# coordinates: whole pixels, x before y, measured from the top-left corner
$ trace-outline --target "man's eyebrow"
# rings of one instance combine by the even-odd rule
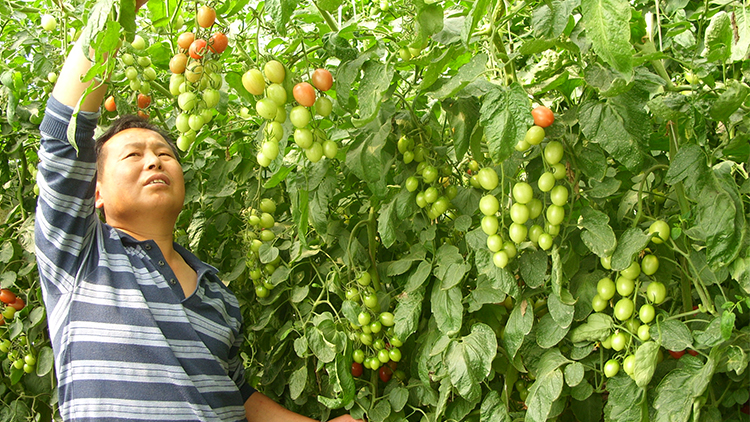
[[[142,140],[133,140],[135,141],[130,141],[124,144],[123,148],[135,147],[136,148],[145,148],[146,144],[146,142]],[[155,141],[162,145],[160,145],[160,147],[169,148],[171,151],[171,146],[165,141],[160,139]]]

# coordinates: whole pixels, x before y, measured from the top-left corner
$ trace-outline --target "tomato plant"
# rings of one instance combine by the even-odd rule
[[[65,4],[36,0],[2,8],[4,38],[23,41],[2,46],[0,182],[0,282],[22,299],[8,299],[0,329],[3,383],[0,412],[31,420],[54,420],[53,365],[30,233],[34,225],[35,181],[40,121],[64,56],[78,36],[102,52],[96,78],[107,82],[118,111],[102,114],[102,128],[118,115],[137,113],[141,95],[151,98],[150,118],[176,137],[186,176],[186,202],[175,228],[175,239],[214,267],[240,300],[245,323],[243,359],[255,388],[317,420],[345,413],[375,421],[467,420],[626,420],[738,420],[746,402],[750,281],[748,215],[748,25],[746,4],[689,0],[678,5],[629,2],[407,2],[316,2],[317,7],[283,0],[258,7],[230,0],[212,10],[207,3],[150,5],[115,25],[96,27],[117,14],[105,9],[92,18],[90,5],[76,0]],[[690,351],[678,361],[658,358],[669,350]],[[668,387],[680,381],[695,386],[690,394]],[[295,95],[295,83],[308,81],[302,101]],[[390,370],[395,380],[379,382],[380,372]]]

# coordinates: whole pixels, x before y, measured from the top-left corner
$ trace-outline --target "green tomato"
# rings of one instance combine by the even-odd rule
[[[490,191],[496,188],[499,182],[498,176],[496,172],[493,168],[486,167],[478,171],[477,176],[480,186],[486,190]]]
[[[311,120],[311,116],[309,110],[302,106],[296,106],[289,112],[289,118],[293,125],[297,128],[303,128],[307,126]]]
[[[599,280],[597,284],[597,292],[600,297],[605,301],[609,300],[613,298],[616,290],[616,286],[614,282],[608,277]]]
[[[528,129],[525,135],[524,141],[531,145],[539,145],[545,137],[545,132],[543,128],[539,126],[535,125]]]
[[[373,341],[372,346],[375,350],[380,350],[385,348],[385,342],[381,339],[378,338]]]
[[[547,233],[543,233],[539,236],[538,241],[538,243],[539,247],[543,250],[548,250],[552,247],[553,240],[551,235]]]
[[[338,153],[338,144],[334,141],[330,140],[326,140],[322,143],[323,151],[324,155],[329,159],[331,159],[335,158]]]
[[[538,217],[541,213],[543,209],[543,204],[538,198],[534,198],[526,204],[526,205],[529,210],[529,219],[534,219]]]
[[[496,234],[498,229],[499,223],[497,217],[493,215],[489,215],[482,218],[481,222],[481,226],[484,233],[488,235]],[[524,235],[525,238],[525,232]]]
[[[514,185],[512,189],[512,193],[514,200],[518,203],[522,204],[526,204],[533,199],[533,189],[528,183],[524,182],[519,182]]]
[[[520,224],[524,224],[529,218],[530,212],[528,208],[525,204],[519,203],[514,203],[510,209],[510,214],[511,220],[515,223]]]
[[[369,324],[371,320],[371,315],[367,312],[360,312],[357,318],[360,325],[360,326],[364,326]]]
[[[528,232],[528,236],[530,240],[534,243],[538,243],[539,237],[540,235],[544,233],[544,231],[542,227],[536,224],[534,224],[529,228]]]
[[[497,234],[494,234],[487,237],[487,246],[490,251],[494,253],[500,251],[503,247],[503,242],[502,237]]]
[[[255,287],[256,296],[259,298],[264,298],[268,296],[270,292],[269,291],[264,285],[259,285]]]
[[[670,234],[670,229],[669,225],[665,222],[661,220],[655,220],[651,225],[648,230],[649,234],[653,235],[651,241],[657,244],[661,244],[669,238]]]
[[[382,325],[386,327],[390,327],[394,325],[394,317],[393,313],[389,312],[383,312],[379,315],[379,319]]]
[[[390,344],[393,346],[397,347],[401,347],[403,344],[401,341],[401,340],[394,336],[390,337]]]
[[[603,268],[607,270],[611,270],[611,256],[605,256],[607,257],[602,257],[600,258],[600,262]]]
[[[353,288],[351,288],[346,291],[345,295],[347,300],[353,301],[355,302],[359,302],[359,293],[357,289]]]
[[[618,361],[614,359],[610,359],[605,363],[604,370],[603,370],[605,375],[609,378],[611,378],[617,375],[620,369],[620,365]]]
[[[360,349],[356,349],[353,353],[353,360],[358,363],[363,363],[364,361],[365,356],[364,351]]]
[[[500,268],[504,268],[508,265],[509,258],[507,254],[508,253],[503,250],[494,253],[493,256],[493,262],[496,267]]]
[[[635,280],[640,274],[641,270],[640,265],[636,262],[632,262],[629,267],[624,270],[621,271],[620,274],[623,277],[628,278],[632,280]]]
[[[619,300],[615,305],[614,310],[614,314],[617,319],[621,321],[624,321],[628,319],[633,315],[634,305],[631,299],[624,297]]]
[[[372,339],[372,335],[368,333],[361,333],[360,336],[360,342],[366,346],[368,346],[372,345],[373,340]]]
[[[417,178],[413,176],[410,177],[405,180],[405,186],[408,192],[414,192],[418,187],[419,186],[419,182]]]
[[[658,257],[652,254],[648,254],[643,257],[641,263],[641,268],[644,274],[651,275],[655,274],[659,267],[659,261]]]
[[[373,293],[368,293],[363,297],[363,302],[365,306],[371,309],[375,309],[378,305],[378,300],[377,296]]]
[[[639,318],[643,323],[647,324],[653,321],[655,317],[655,308],[650,304],[645,304],[641,306],[638,314]]]
[[[632,376],[634,372],[636,360],[634,355],[630,354],[630,355],[626,356],[623,361],[622,367],[626,374]]]
[[[503,250],[507,253],[509,258],[513,258],[517,255],[517,250],[513,242],[505,242],[503,246]]]
[[[617,278],[616,285],[617,292],[622,296],[629,296],[633,292],[635,284],[634,280],[621,276]]]
[[[566,187],[561,185],[554,187],[550,192],[550,197],[551,201],[554,205],[561,206],[565,205],[567,202],[569,193]]]
[[[438,198],[439,193],[437,189],[433,186],[431,186],[424,191],[424,198],[426,202],[430,204],[435,202]]]
[[[423,192],[419,192],[416,197],[416,202],[419,207],[422,208],[426,207],[428,204],[425,198],[425,193]]]
[[[556,164],[560,162],[563,156],[563,146],[560,142],[556,141],[550,141],[544,149],[544,158],[546,162],[550,165]]]
[[[439,175],[438,171],[435,167],[431,165],[427,165],[422,173],[422,175],[424,182],[429,184],[435,181]]]
[[[384,349],[382,349],[378,351],[377,359],[382,363],[388,363],[390,360],[390,356],[388,350]]]
[[[389,352],[390,361],[391,360],[395,362],[399,362],[400,361],[402,357],[402,353],[401,352],[397,347],[393,347]]]
[[[644,342],[649,340],[650,338],[650,329],[649,325],[645,324],[644,324],[639,327],[638,326],[637,334],[640,340]]]
[[[596,294],[592,300],[592,307],[595,312],[600,312],[604,310],[608,305],[608,301],[604,299],[598,294]]]
[[[484,196],[480,199],[479,206],[480,211],[486,216],[491,215],[495,215],[499,209],[499,200],[493,195],[489,194]]]
[[[546,217],[548,222],[552,225],[557,225],[561,224],[564,218],[565,214],[564,208],[562,206],[554,205],[555,204],[547,206]]]
[[[561,163],[557,163],[552,166],[552,173],[555,179],[557,180],[561,180],[565,178],[566,176],[566,170],[565,166]]]
[[[382,325],[380,321],[375,321],[370,324],[370,329],[373,334],[379,334],[382,329]]]
[[[256,112],[263,118],[269,120],[273,120],[277,113],[278,107],[271,99],[267,98],[263,98],[256,103]]]
[[[624,331],[620,331],[615,334],[612,337],[611,345],[613,350],[617,351],[621,351],[626,347],[629,340],[629,336]]]
[[[539,178],[537,182],[539,190],[543,192],[549,192],[554,187],[556,180],[551,172],[544,172]]]
[[[371,276],[369,272],[365,271],[361,273],[357,279],[357,283],[362,286],[366,286],[370,285],[371,281]]]
[[[528,233],[528,230],[525,225],[518,224],[516,223],[512,223],[509,228],[509,238],[517,244],[521,243],[525,240]]]
[[[657,281],[653,281],[648,285],[646,295],[648,300],[656,304],[660,304],[665,300],[666,296],[666,288],[663,283]]]

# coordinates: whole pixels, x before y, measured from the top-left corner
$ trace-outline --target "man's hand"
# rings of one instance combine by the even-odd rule
[[[336,418],[330,420],[329,422],[365,422],[361,419],[355,419],[349,415],[343,415]]]

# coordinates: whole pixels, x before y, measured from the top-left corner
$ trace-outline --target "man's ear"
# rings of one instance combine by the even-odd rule
[[[101,194],[100,187],[100,183],[97,179],[95,191],[95,207],[98,208],[103,208],[104,204],[104,199]]]

